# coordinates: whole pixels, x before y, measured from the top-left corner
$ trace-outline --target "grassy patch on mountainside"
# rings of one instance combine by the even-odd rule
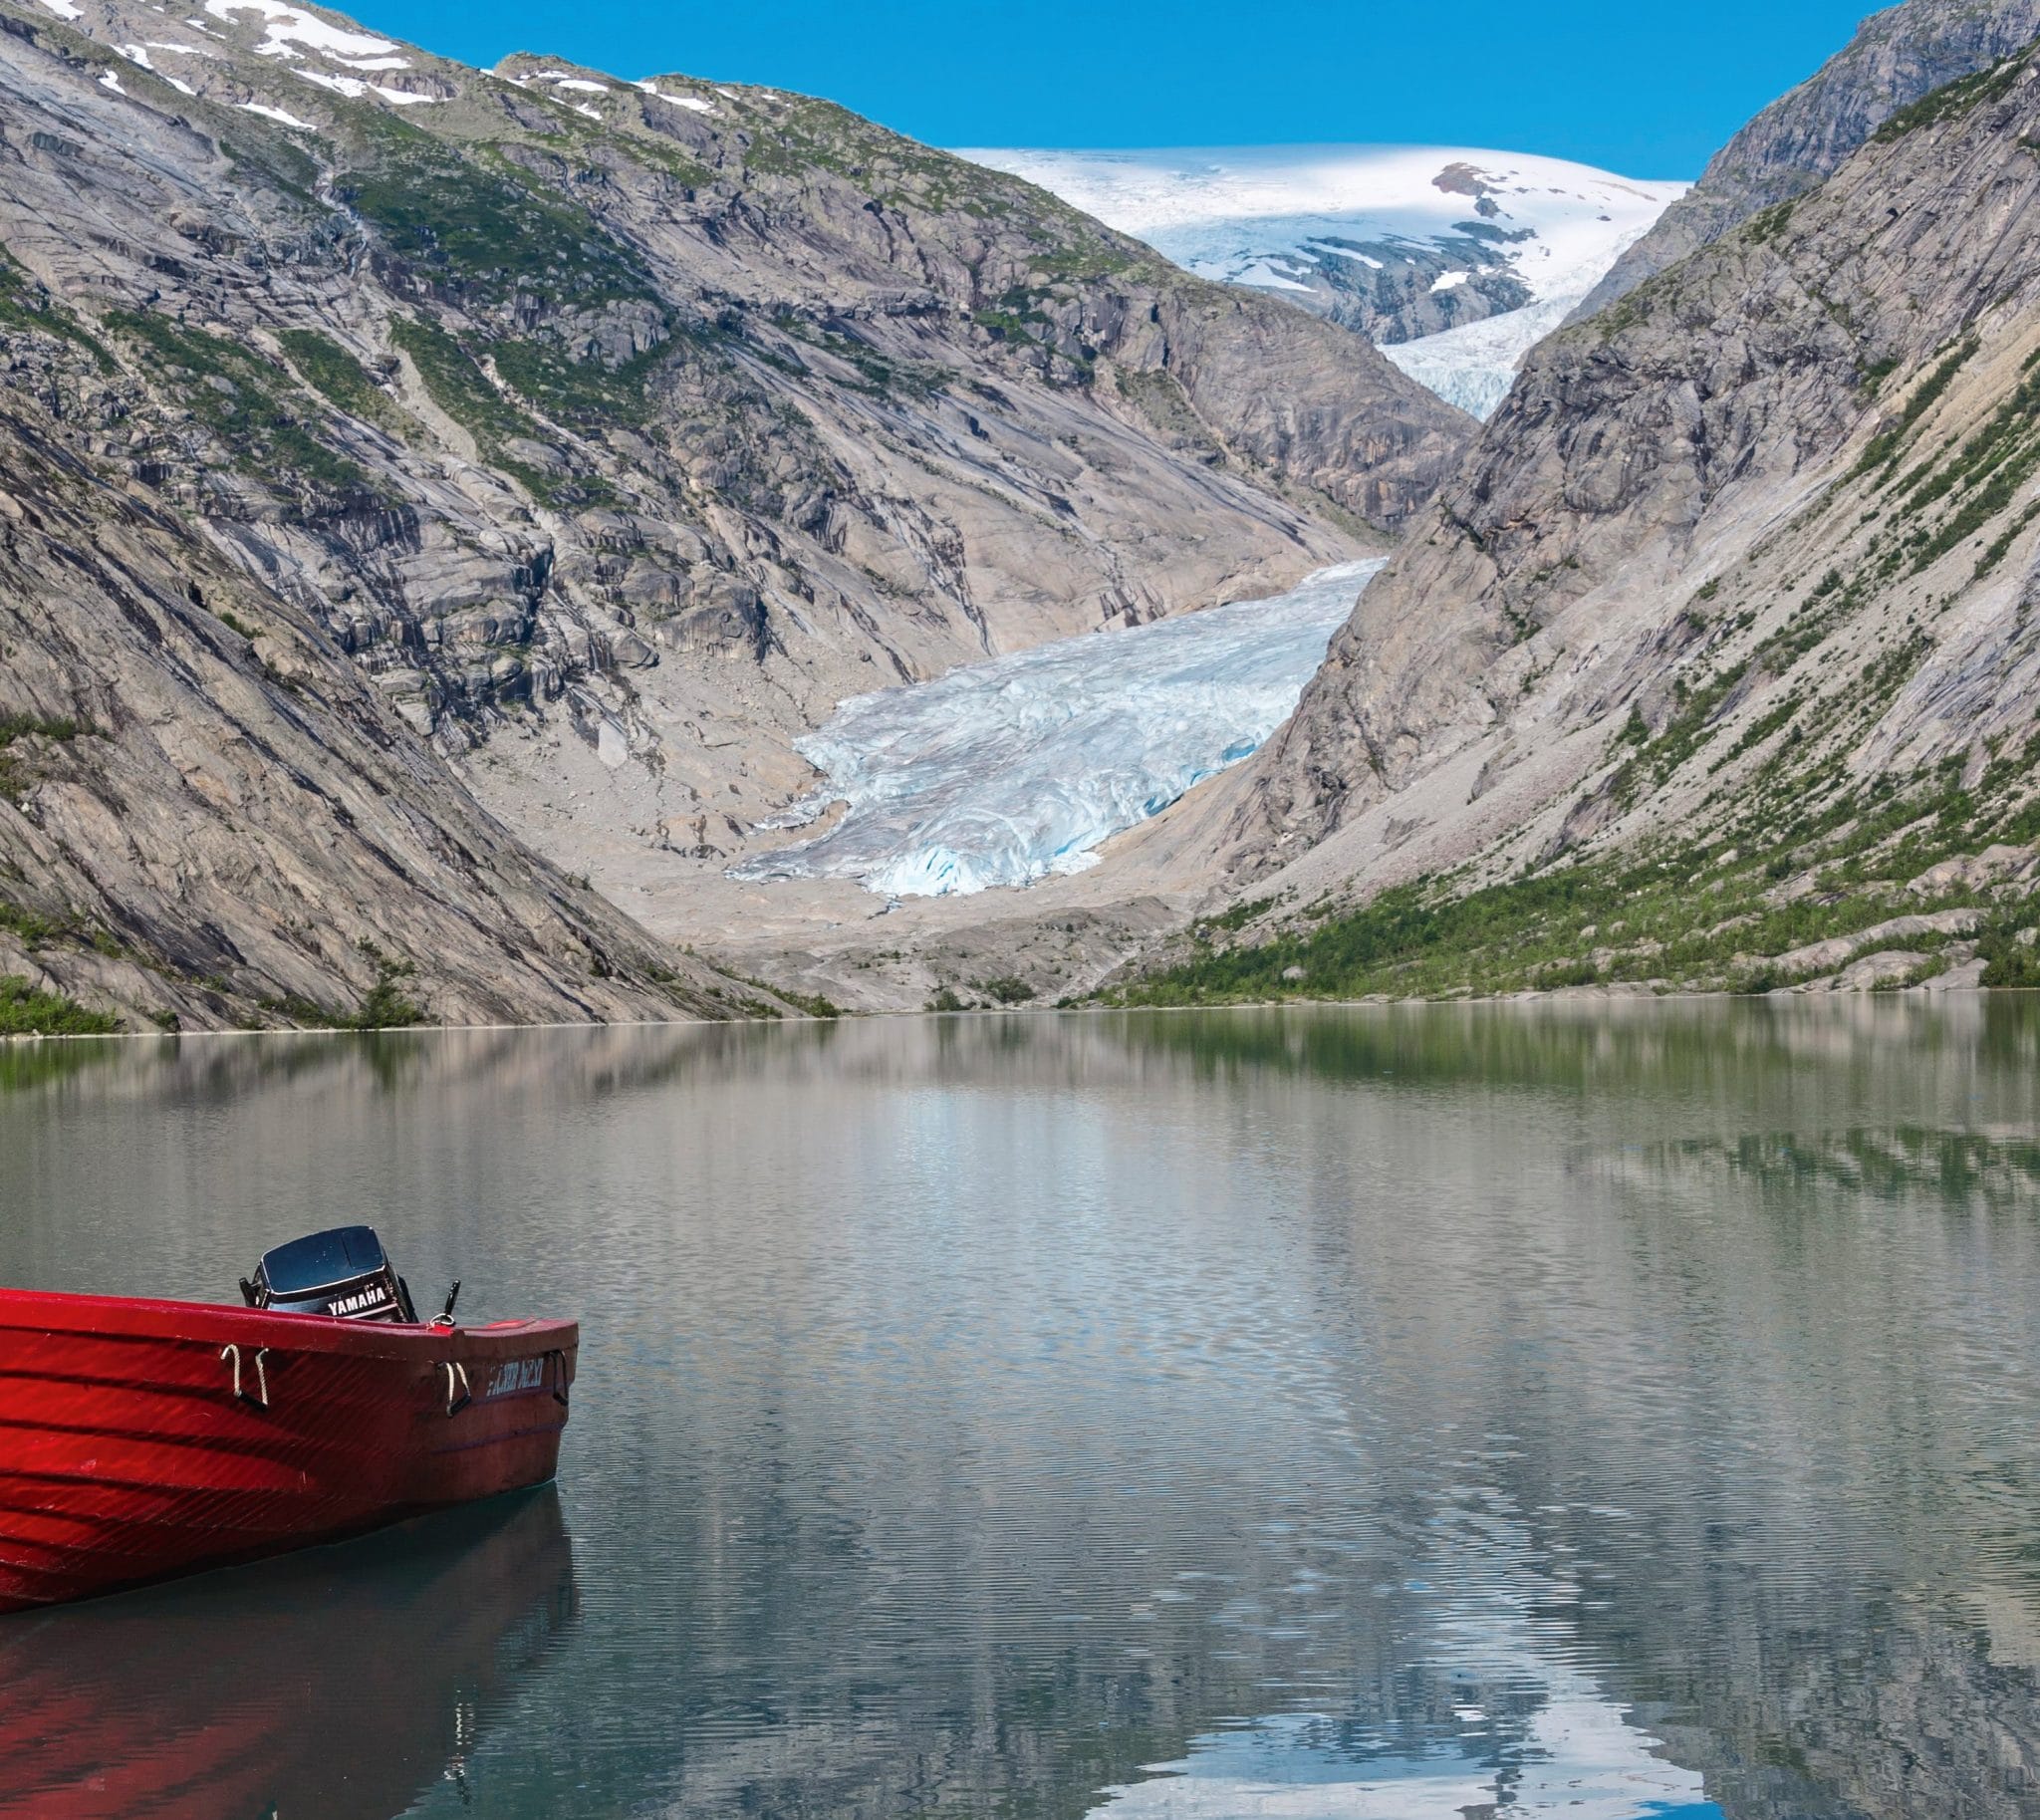
[[[653,296],[653,287],[637,254],[566,197],[542,186],[498,147],[478,146],[469,156],[405,123],[364,116],[362,155],[336,179],[336,190],[372,228],[380,251],[417,271],[473,308],[584,308]]]
[[[2032,53],[2026,50],[1994,66],[1943,85],[1888,118],[1872,135],[1874,143],[1888,143],[1912,132],[1958,117],[2008,94]]]
[[[11,795],[33,782],[33,766],[25,754],[27,748],[16,749],[22,742],[47,741],[62,745],[97,731],[91,724],[70,716],[49,718],[17,713],[0,713],[0,795]]]
[[[1972,338],[1963,340],[1934,367],[1922,383],[1911,393],[1896,422],[1882,431],[1867,444],[1852,473],[1851,479],[1885,467],[1887,480],[1896,472],[1901,450],[1916,423],[1946,390],[1978,347]]]
[[[332,338],[316,330],[294,329],[280,331],[277,338],[303,378],[331,402],[353,417],[373,424],[399,441],[409,441],[421,428],[380,386],[356,358]]]
[[[562,421],[641,423],[649,411],[645,385],[667,349],[655,346],[617,366],[577,352],[579,324],[613,306],[659,307],[658,292],[638,251],[606,228],[572,192],[574,166],[552,152],[509,140],[450,147],[404,122],[363,121],[364,138],[355,163],[337,179],[337,189],[371,228],[381,256],[399,262],[478,325],[487,356],[505,386]],[[464,350],[423,317],[396,334],[443,407],[493,449],[510,436],[537,435]],[[535,482],[528,467],[518,475],[537,492],[560,491],[565,503],[594,503],[589,482]],[[626,145],[658,163],[657,148],[632,138]]]
[[[430,317],[392,318],[388,327],[392,341],[408,356],[435,403],[474,437],[479,454],[495,468],[516,478],[534,497],[552,506],[573,507],[611,503],[615,491],[600,476],[580,474],[563,476],[546,472],[508,451],[518,439],[551,446],[546,429],[500,390],[460,341]]]
[[[247,345],[182,324],[152,311],[110,311],[103,320],[108,329],[126,338],[143,357],[150,382],[165,387],[228,451],[233,467],[273,488],[295,489],[309,496],[355,501],[375,496],[369,474],[355,461],[326,444],[315,431],[325,426],[322,412],[312,397],[300,390],[287,373]]]
[[[46,292],[5,249],[0,247],[0,327],[35,331],[70,342],[87,351],[103,373],[111,374],[119,369],[107,349],[87,330],[71,310]]]
[[[499,340],[490,347],[497,370],[507,384],[559,420],[594,425],[616,422],[640,426],[650,414],[649,380],[674,351],[670,342],[645,350],[614,369],[598,361],[575,361],[553,342],[526,340]]]
[[[1910,521],[1911,528],[1891,545],[1883,565],[1886,572],[1918,575],[2002,515],[2040,468],[2040,375],[2030,363],[2020,383],[1989,419],[1947,456],[1932,455],[1898,480],[1898,493],[1891,509],[1895,519]],[[2015,529],[1979,557],[1973,573],[1979,578],[1991,571],[2008,548]],[[1936,522],[1919,522],[1932,515]]]
[[[366,940],[361,945],[377,965],[376,981],[353,1012],[335,1012],[318,1002],[296,994],[256,999],[259,1009],[295,1027],[366,1032],[416,1027],[431,1020],[426,1009],[406,995],[417,974],[414,962],[390,957]]]
[[[541,438],[542,427],[502,395],[458,341],[430,317],[394,317],[388,326],[391,339],[410,359],[434,402],[472,435],[484,452],[495,452],[508,438]]]
[[[755,133],[745,152],[747,170],[770,177],[799,178],[824,169],[866,190],[883,205],[960,212],[980,219],[1003,218],[1016,212],[1008,181],[979,166],[897,134],[832,102],[761,89],[745,94],[745,103],[771,121],[771,130]]]
[[[1109,230],[1063,199],[1029,181],[909,139],[831,102],[766,90],[741,91],[738,105],[751,133],[744,155],[748,174],[800,181],[826,171],[865,193],[880,207],[993,223],[1029,243],[1029,273],[1035,285],[1090,285],[1126,275],[1167,282],[1195,283],[1151,251]]]
[[[215,142],[232,169],[237,183],[253,193],[270,186],[308,209],[318,207],[315,192],[321,172],[318,162],[283,131],[266,124],[248,120],[237,123],[251,136],[243,138],[216,137]]]

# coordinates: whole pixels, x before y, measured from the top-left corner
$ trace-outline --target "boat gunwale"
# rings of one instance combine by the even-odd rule
[[[325,1315],[258,1310],[224,1304],[0,1288],[0,1334],[41,1334],[56,1338],[180,1345],[252,1345],[301,1353],[321,1353],[386,1361],[449,1360],[530,1352],[534,1341],[548,1342],[541,1351],[578,1351],[579,1321],[555,1318],[518,1319],[473,1326],[406,1325],[349,1321]]]

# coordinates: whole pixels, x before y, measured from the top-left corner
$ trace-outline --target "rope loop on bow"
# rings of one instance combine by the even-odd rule
[[[231,1344],[223,1348],[219,1356],[222,1363],[230,1363],[232,1371],[232,1393],[235,1399],[266,1410],[271,1407],[266,1378],[267,1348],[255,1351],[251,1362],[256,1382],[256,1389],[252,1395],[244,1389],[241,1347]]]

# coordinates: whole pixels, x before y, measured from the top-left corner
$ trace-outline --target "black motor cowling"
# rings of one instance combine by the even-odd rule
[[[396,1272],[373,1227],[349,1226],[310,1235],[269,1251],[259,1263],[253,1280],[243,1279],[240,1286],[248,1306],[280,1312],[326,1315],[355,1321],[415,1324],[417,1319],[406,1283]]]

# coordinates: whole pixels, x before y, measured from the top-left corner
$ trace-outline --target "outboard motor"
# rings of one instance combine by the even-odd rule
[[[253,1281],[243,1278],[240,1285],[247,1306],[281,1312],[325,1315],[354,1321],[416,1324],[417,1318],[405,1280],[396,1273],[373,1227],[349,1226],[307,1236],[269,1251],[259,1262]]]

